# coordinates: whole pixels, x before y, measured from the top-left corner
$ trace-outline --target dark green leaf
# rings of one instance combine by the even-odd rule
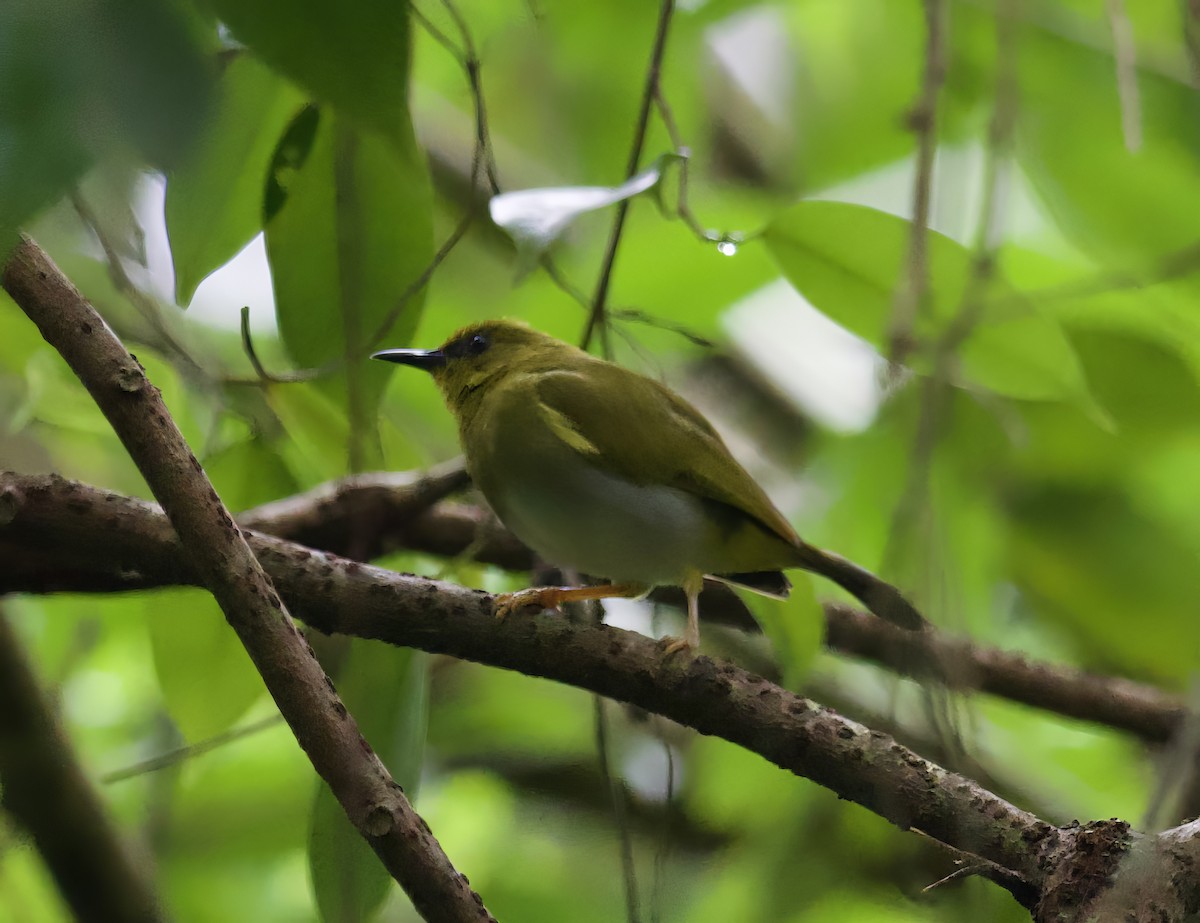
[[[205,470],[226,507],[235,513],[284,497],[299,490],[298,485],[276,450],[262,438],[253,438],[233,444],[204,460]]]
[[[273,67],[309,91],[317,101],[330,104],[361,126],[381,133],[403,153],[409,149],[408,84],[409,51],[408,4],[402,0],[350,0],[338,3],[304,0],[282,6],[269,0],[213,0],[212,6],[236,36]]]
[[[1013,575],[1018,585],[1032,598],[1040,615],[1069,630],[1077,646],[1089,656],[1092,666],[1181,685],[1194,670],[1193,652],[1200,641],[1200,629],[1194,615],[1194,602],[1200,595],[1200,577],[1195,566],[1195,551],[1191,544],[1112,491],[1066,488],[1035,490],[1020,498],[1013,511],[1016,521],[1011,546]]]
[[[815,594],[813,582],[809,576],[801,572],[791,572],[788,576],[793,588],[787,599],[779,600],[735,588],[738,595],[747,605],[769,640],[782,668],[784,686],[796,691],[811,669],[822,646],[825,622],[822,608]]]
[[[282,424],[288,438],[280,446],[285,459],[298,482],[305,487],[340,476],[346,470],[346,448],[350,435],[347,417],[322,391],[315,383],[297,383],[271,387],[267,393],[269,405]]]
[[[368,363],[367,356],[381,332],[398,342],[409,342],[420,315],[424,294],[409,298],[396,312],[407,289],[427,267],[432,257],[431,192],[424,161],[410,134],[403,152],[376,135],[359,132],[338,116],[322,115],[311,150],[286,184],[285,202],[267,225],[267,250],[273,277],[277,315],[283,342],[298,364],[316,368],[335,361],[342,365],[327,386],[338,395],[354,438],[366,438],[373,426],[374,412],[390,371],[380,363]]]
[[[772,222],[765,233],[767,244],[785,276],[813,305],[850,330],[881,349],[891,314],[895,287],[905,262],[909,223],[876,209],[836,202],[808,201],[795,204]],[[959,351],[966,382],[1009,396],[1026,399],[1069,399],[1091,404],[1080,367],[1069,342],[1057,324],[1026,305],[1015,305],[1010,301],[1003,312],[985,313]],[[918,327],[918,335],[928,341],[940,335],[961,308],[971,269],[971,255],[961,244],[930,230],[927,235],[929,266],[929,310]]]
[[[268,168],[280,135],[304,100],[298,91],[251,55],[243,53],[230,64],[222,76],[213,120],[207,125],[198,145],[168,178],[165,213],[176,277],[176,299],[180,305],[187,305],[201,280],[230,259],[262,229],[264,188],[268,175]]]
[[[0,233],[4,238],[69,187],[94,161],[135,151],[155,166],[168,167],[180,156],[208,106],[210,72],[200,54],[194,26],[174,3],[155,0],[49,0],[41,3],[0,3],[0,138],[4,138],[0,174]]]
[[[339,691],[344,703],[355,717],[366,740],[372,745],[410,800],[415,799],[420,776],[428,709],[428,658],[424,653],[354,638],[340,669]],[[386,898],[393,880],[360,833],[351,825],[343,809],[325,784],[320,782],[314,805],[309,848],[309,861],[314,891],[322,919],[328,923],[357,923],[370,918]]]
[[[1140,68],[1136,72],[1140,148],[1128,149],[1114,59],[1110,53],[1032,25],[1020,35],[1021,106],[1018,138],[1020,163],[1064,232],[1099,258],[1134,267],[1197,240],[1193,203],[1200,197],[1196,150],[1200,149],[1200,106],[1192,85]]]
[[[193,589],[171,589],[147,595],[143,606],[149,631],[155,668],[168,711],[185,738],[191,742],[203,740],[227,730],[263,694],[263,683],[234,630],[229,626],[216,602],[207,592]]]

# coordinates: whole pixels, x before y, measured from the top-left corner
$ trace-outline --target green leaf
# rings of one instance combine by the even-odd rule
[[[782,14],[788,18],[797,45],[796,58],[800,63],[793,114],[804,188],[816,189],[853,178],[907,156],[914,149],[916,137],[910,126],[910,114],[917,99],[925,53],[926,30],[920,5],[889,0],[840,0],[781,5]],[[982,94],[969,68],[951,67],[938,103],[941,136],[959,134]]]
[[[1200,575],[1195,566],[1196,550],[1188,537],[1163,526],[1115,491],[1080,487],[1030,490],[1011,504],[1015,524],[1010,537],[1011,572],[1017,585],[1036,605],[1039,616],[1068,631],[1092,668],[1117,671],[1123,675],[1144,676],[1179,687],[1194,673],[1196,644],[1200,642],[1200,626],[1194,616],[1194,602],[1200,594]]]
[[[891,313],[895,286],[906,260],[909,223],[895,216],[867,207],[827,201],[805,201],[792,206],[772,222],[765,232],[766,244],[786,277],[813,305],[843,326],[881,349]],[[1027,306],[1008,298],[1004,311],[986,311],[960,350],[963,377],[968,383],[1011,397],[1026,399],[1069,399],[1091,405],[1078,359],[1059,325]],[[970,276],[971,255],[961,244],[931,230],[926,234],[929,263],[929,311],[918,323],[917,335],[928,343],[941,334],[960,309]],[[928,371],[928,359],[914,361],[918,370]]]
[[[260,58],[310,92],[317,101],[330,104],[361,126],[379,132],[403,154],[411,147],[407,98],[409,70],[408,4],[402,0],[349,0],[335,4],[318,0],[301,0],[282,6],[271,0],[213,0],[212,6],[240,41],[252,48]]]
[[[1035,299],[1042,311],[1065,327],[1077,342],[1077,330],[1102,331],[1129,338],[1135,342],[1153,341],[1187,361],[1195,376],[1200,377],[1200,313],[1195,310],[1195,292],[1185,280],[1151,285],[1128,285],[1104,281],[1104,271],[1093,264],[1078,259],[1070,261],[1019,247],[1006,247],[1000,256],[1004,275]],[[1108,398],[1100,394],[1102,402],[1107,406]]]
[[[154,665],[169,714],[186,739],[193,742],[206,739],[227,730],[263,694],[263,683],[234,630],[230,627],[216,602],[207,592],[194,589],[170,589],[146,595],[143,604],[149,632]]]
[[[291,356],[304,367],[319,367],[334,361],[344,363],[326,387],[336,393],[357,439],[370,424],[390,371],[383,364],[366,362],[369,351],[384,335],[406,343],[414,332],[423,304],[423,293],[406,300],[394,320],[390,318],[407,289],[425,271],[432,257],[432,194],[424,159],[410,133],[402,150],[369,133],[362,133],[331,112],[319,113],[311,146],[298,168],[290,166],[282,184],[283,203],[267,224],[266,237],[281,337]]]
[[[734,587],[734,591],[746,604],[770,641],[782,668],[782,683],[786,687],[795,691],[811,669],[822,647],[825,625],[823,610],[816,596],[812,579],[804,572],[794,571],[787,575],[793,587],[787,599],[779,600]]]
[[[341,667],[339,689],[343,701],[359,723],[359,728],[411,800],[415,799],[420,775],[428,712],[428,657],[424,653],[355,638]],[[313,808],[309,850],[310,874],[321,917],[327,923],[354,923],[371,918],[386,899],[393,880],[325,784],[320,782]]]
[[[1196,153],[1200,146],[1200,129],[1193,86],[1140,67],[1134,72],[1139,104],[1140,147],[1129,151],[1123,131],[1123,114],[1112,54],[1032,25],[1018,37],[1021,100],[1017,151],[1021,166],[1063,232],[1095,256],[1125,266],[1138,264],[1194,242],[1196,236],[1193,203],[1200,195]]]
[[[226,507],[236,513],[296,492],[299,486],[276,448],[261,438],[256,437],[235,443],[204,459],[205,470]]]
[[[264,186],[279,137],[304,102],[301,93],[248,53],[234,59],[221,77],[213,120],[207,125],[201,139],[179,167],[168,175],[165,214],[176,278],[176,301],[183,306],[189,303],[200,281],[239,252],[262,228]]]
[[[50,0],[44,3],[0,3],[0,122],[3,156],[0,166],[0,250],[4,250],[15,229],[64,192],[93,163],[105,157],[127,157],[131,150],[158,166],[169,166],[187,146],[209,102],[210,74],[199,48],[193,25],[176,4],[147,0]]]
[[[346,469],[346,446],[350,436],[347,416],[313,383],[273,385],[266,393],[269,405],[282,424],[288,438],[281,446],[281,451],[297,481],[304,487],[340,476]]]

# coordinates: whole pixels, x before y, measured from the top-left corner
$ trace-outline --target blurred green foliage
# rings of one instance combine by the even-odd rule
[[[510,314],[570,340],[580,337],[612,214],[580,214],[550,251],[566,288],[538,270],[519,281],[514,244],[482,215],[491,156],[500,189],[621,184],[649,58],[656,3],[420,2],[420,20],[392,0],[296,4],[54,1],[0,4],[0,247],[22,226],[49,250],[143,361],[228,504],[241,510],[367,466],[413,468],[454,454],[454,429],[429,381],[360,360],[376,345],[433,345],[468,320]],[[874,423],[857,433],[806,428],[801,455],[758,453],[739,434],[794,429],[803,410],[765,370],[770,353],[807,345],[814,366],[822,351],[798,297],[770,316],[757,340],[734,357],[742,389],[704,404],[806,536],[900,581],[939,625],[1036,656],[1183,689],[1195,671],[1200,528],[1200,343],[1196,68],[1177,0],[1126,4],[1137,46],[1136,69],[1121,76],[1103,3],[947,2],[947,75],[940,97],[928,298],[907,372],[886,382]],[[681,5],[672,22],[661,90],[688,156],[688,188],[670,161],[656,189],[632,201],[609,294],[616,357],[678,383],[706,364],[705,338],[722,347],[734,307],[781,278],[821,312],[885,353],[896,288],[907,267],[915,108],[926,45],[920,0],[709,1]],[[614,823],[595,769],[591,698],[582,692],[469,664],[358,644],[324,653],[350,706],[416,803],[455,862],[501,920],[620,920],[625,901]],[[971,880],[920,893],[954,866],[933,847],[733,746],[613,708],[612,767],[627,783],[644,919],[816,922],[1026,918],[999,888]],[[169,768],[102,787],[121,827],[150,851],[167,907],[179,921],[414,920],[414,913],[333,807],[286,728],[276,725]],[[90,774],[104,774],[273,714],[255,674],[211,601],[196,590],[114,596],[21,597],[8,604]],[[968,749],[1009,799],[1047,818],[1140,817],[1154,782],[1152,762],[1128,737],[1000,701],[956,702]],[[5,467],[61,473],[132,494],[146,489],[90,399],[16,308],[0,294],[0,452]],[[806,582],[786,607],[754,602],[772,644],[713,628],[704,644],[824,693],[850,714],[882,716],[919,741],[928,733],[920,690],[881,671],[815,651],[819,629]],[[1003,245],[983,280],[975,246],[999,64],[1015,72],[1012,172],[996,191]],[[18,830],[0,827],[0,920],[67,920],[47,873]],[[270,371],[329,366],[319,381],[258,382],[236,328],[252,275],[270,270],[278,334],[255,332],[255,350]],[[476,111],[465,61],[477,52],[490,144],[476,150]],[[417,295],[409,289],[471,208],[479,214]],[[947,364],[935,346],[974,298],[979,312]],[[675,150],[666,119],[653,114],[641,166]],[[460,563],[450,576],[497,590],[524,578]],[[1018,10],[1010,61],[998,59],[999,10]],[[730,242],[722,251],[680,219],[681,205]],[[97,214],[88,228],[64,197],[76,188]],[[264,231],[266,264],[233,258]],[[447,563],[409,555],[393,565],[433,574]],[[94,230],[126,269],[128,283],[110,274]],[[721,408],[762,407],[761,419],[724,421]],[[931,412],[927,375],[947,377]],[[257,332],[272,305],[249,303]]]

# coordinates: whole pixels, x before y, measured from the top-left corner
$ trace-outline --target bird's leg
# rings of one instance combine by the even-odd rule
[[[511,614],[525,608],[556,609],[563,603],[611,598],[633,598],[647,593],[647,587],[641,584],[627,583],[577,587],[536,587],[499,595],[496,600],[495,618],[502,620]]]
[[[703,586],[703,574],[698,573],[691,576],[684,582],[683,587],[687,597],[688,617],[686,632],[684,639],[668,637],[661,639],[665,643],[665,653],[669,655],[684,650],[695,652],[699,651],[699,596]]]

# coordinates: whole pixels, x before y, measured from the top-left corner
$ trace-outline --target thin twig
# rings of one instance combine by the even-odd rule
[[[627,923],[638,923],[640,917],[636,870],[631,832],[627,814],[624,790],[612,771],[609,741],[609,725],[605,699],[598,695],[593,695],[594,734],[602,779],[608,793],[618,837],[626,908]]]
[[[651,923],[661,923],[662,915],[663,894],[672,838],[674,831],[670,828],[675,816],[668,810],[665,821],[660,832],[661,839],[656,850],[654,865],[654,876],[651,899]],[[671,744],[664,735],[659,735],[666,759],[666,783],[663,801],[668,808],[676,801],[676,772],[674,750]]]
[[[983,194],[976,226],[974,251],[969,273],[957,312],[935,345],[933,373],[922,382],[920,405],[907,482],[893,516],[884,559],[890,558],[901,548],[927,548],[933,535],[925,534],[916,541],[905,540],[903,532],[914,520],[920,523],[928,534],[932,527],[929,493],[929,480],[934,451],[943,431],[942,418],[948,403],[958,351],[982,316],[986,290],[993,276],[1001,234],[1001,205],[1009,175],[1010,148],[1016,113],[1016,29],[1018,0],[1007,0],[996,11],[997,70],[995,96],[984,155]]]
[[[959,866],[956,870],[922,889],[922,893],[928,893],[959,879],[976,876],[989,880],[1006,890],[1026,909],[1033,909],[1040,897],[1040,891],[1022,876],[993,862],[968,851],[949,845],[930,837],[917,827],[912,832],[927,839],[936,846],[948,852]]]
[[[1193,89],[1200,89],[1200,4],[1195,0],[1182,0],[1179,4],[1181,16],[1181,27],[1184,45],[1191,70]]]
[[[637,175],[645,143],[649,120],[659,80],[669,27],[674,10],[674,0],[662,0],[645,83],[626,169],[625,180]],[[629,199],[623,199],[618,205],[604,255],[590,314],[581,338],[581,347],[587,349],[594,333],[599,328],[604,339],[606,301],[615,261],[629,206]]]
[[[381,345],[388,332],[408,302],[422,291],[429,282],[435,272],[464,237],[474,218],[474,212],[468,212],[462,217],[454,230],[444,242],[421,274],[402,292],[394,306],[366,343],[366,350],[370,351]]]
[[[177,748],[128,766],[105,774],[99,780],[104,784],[112,784],[164,769],[211,752],[233,742],[280,725],[283,721],[282,715],[275,714],[239,728],[232,729],[192,745]]]
[[[958,312],[937,344],[935,361],[944,366],[935,376],[947,380],[951,374],[946,365],[954,361],[960,348],[982,317],[986,304],[986,292],[995,272],[997,254],[1003,234],[1004,205],[1011,176],[1011,147],[1016,120],[1018,99],[1017,49],[1018,23],[1022,0],[998,0],[995,16],[996,54],[996,84],[982,171],[982,199],[975,232],[971,267]]]
[[[970,269],[957,312],[935,344],[932,374],[920,382],[918,415],[905,486],[894,510],[884,554],[885,569],[897,568],[897,555],[915,549],[923,566],[918,593],[929,605],[935,601],[935,591],[942,577],[937,550],[943,544],[936,533],[938,524],[932,499],[932,474],[936,449],[946,432],[959,349],[982,317],[985,293],[993,277],[1002,224],[1000,206],[1008,176],[1009,151],[1016,110],[1016,6],[1020,0],[1005,0],[995,14],[997,57],[996,88],[984,157],[983,190]],[[926,709],[948,752],[962,754],[965,750],[957,716],[942,686],[933,684],[924,690]]]
[[[250,306],[242,306],[240,313],[240,331],[243,350],[259,381],[271,383],[292,383],[312,380],[322,373],[320,369],[296,370],[284,373],[272,373],[265,368],[258,355],[252,339],[250,327]]]
[[[482,83],[482,66],[470,28],[461,12],[451,0],[440,0],[457,27],[462,43],[462,49],[426,16],[414,7],[414,14],[424,29],[452,55],[463,69],[467,79],[473,104],[475,129],[474,149],[469,184],[472,193],[478,189],[481,175],[487,178],[486,188],[488,197],[499,194],[501,190],[488,121],[486,101]],[[542,254],[538,264],[556,286],[587,311],[591,312],[592,302],[589,296],[571,282],[549,254]]]
[[[675,211],[684,223],[701,242],[709,243],[737,245],[744,241],[745,235],[740,233],[715,231],[707,228],[702,224],[691,209],[689,201],[689,172],[691,160],[691,149],[685,144],[671,107],[660,85],[655,85],[654,102],[669,138],[674,152],[678,159],[679,178]]]
[[[465,66],[466,56],[463,50],[456,45],[452,39],[426,16],[416,4],[410,4],[410,14],[428,34],[461,64]]]
[[[435,254],[422,272],[401,294],[393,307],[366,342],[362,350],[361,358],[380,345],[400,314],[410,301],[420,293],[429,282],[435,272],[465,235],[474,218],[473,213],[467,213]],[[298,369],[282,373],[271,372],[264,367],[254,348],[249,329],[248,307],[242,308],[241,333],[243,349],[255,372],[262,381],[280,384],[296,383],[318,379],[341,370],[348,361],[344,358],[338,358],[317,367]]]
[[[549,254],[543,254],[539,262],[540,266],[555,285],[583,308],[590,311],[592,303],[588,295],[570,280]]]
[[[496,164],[490,138],[485,98],[482,86],[481,63],[473,37],[465,19],[453,0],[442,0],[443,5],[457,26],[465,51],[462,61],[467,76],[474,105],[476,158],[482,157],[485,172],[492,195],[499,194],[500,188]],[[472,176],[472,184],[476,185],[478,168],[474,166]]]
[[[642,310],[634,309],[609,310],[609,316],[615,320],[622,320],[674,333],[695,345],[704,349],[715,349],[717,345],[702,335],[692,330],[686,325],[658,317]]]
[[[888,358],[893,363],[901,365],[916,345],[915,325],[926,299],[929,282],[927,243],[929,217],[934,181],[934,170],[938,137],[938,102],[946,71],[945,0],[923,0],[926,31],[926,41],[923,73],[917,101],[910,115],[910,125],[917,138],[917,155],[913,191],[913,205],[907,256],[893,299],[890,325]]]
[[[333,159],[335,252],[338,269],[336,276],[338,311],[341,326],[347,420],[347,469],[352,474],[360,473],[365,467],[366,440],[370,430],[363,377],[366,371],[358,360],[363,356],[363,318],[362,265],[364,244],[356,217],[361,204],[355,175],[359,149],[357,133],[340,114],[335,114],[333,127],[334,141]]]
[[[105,256],[106,267],[113,286],[122,295],[149,326],[159,340],[158,346],[162,347],[180,363],[188,373],[199,380],[207,382],[211,380],[211,376],[191,355],[187,349],[168,328],[162,316],[161,306],[137,286],[125,270],[119,253],[95,214],[79,191],[75,189],[69,193],[69,198],[76,213],[95,237]]]
[[[1118,95],[1120,101],[1122,132],[1126,149],[1131,153],[1137,153],[1142,147],[1142,115],[1137,73],[1136,47],[1132,27],[1125,8],[1124,0],[1106,0],[1106,10],[1111,28]]]

